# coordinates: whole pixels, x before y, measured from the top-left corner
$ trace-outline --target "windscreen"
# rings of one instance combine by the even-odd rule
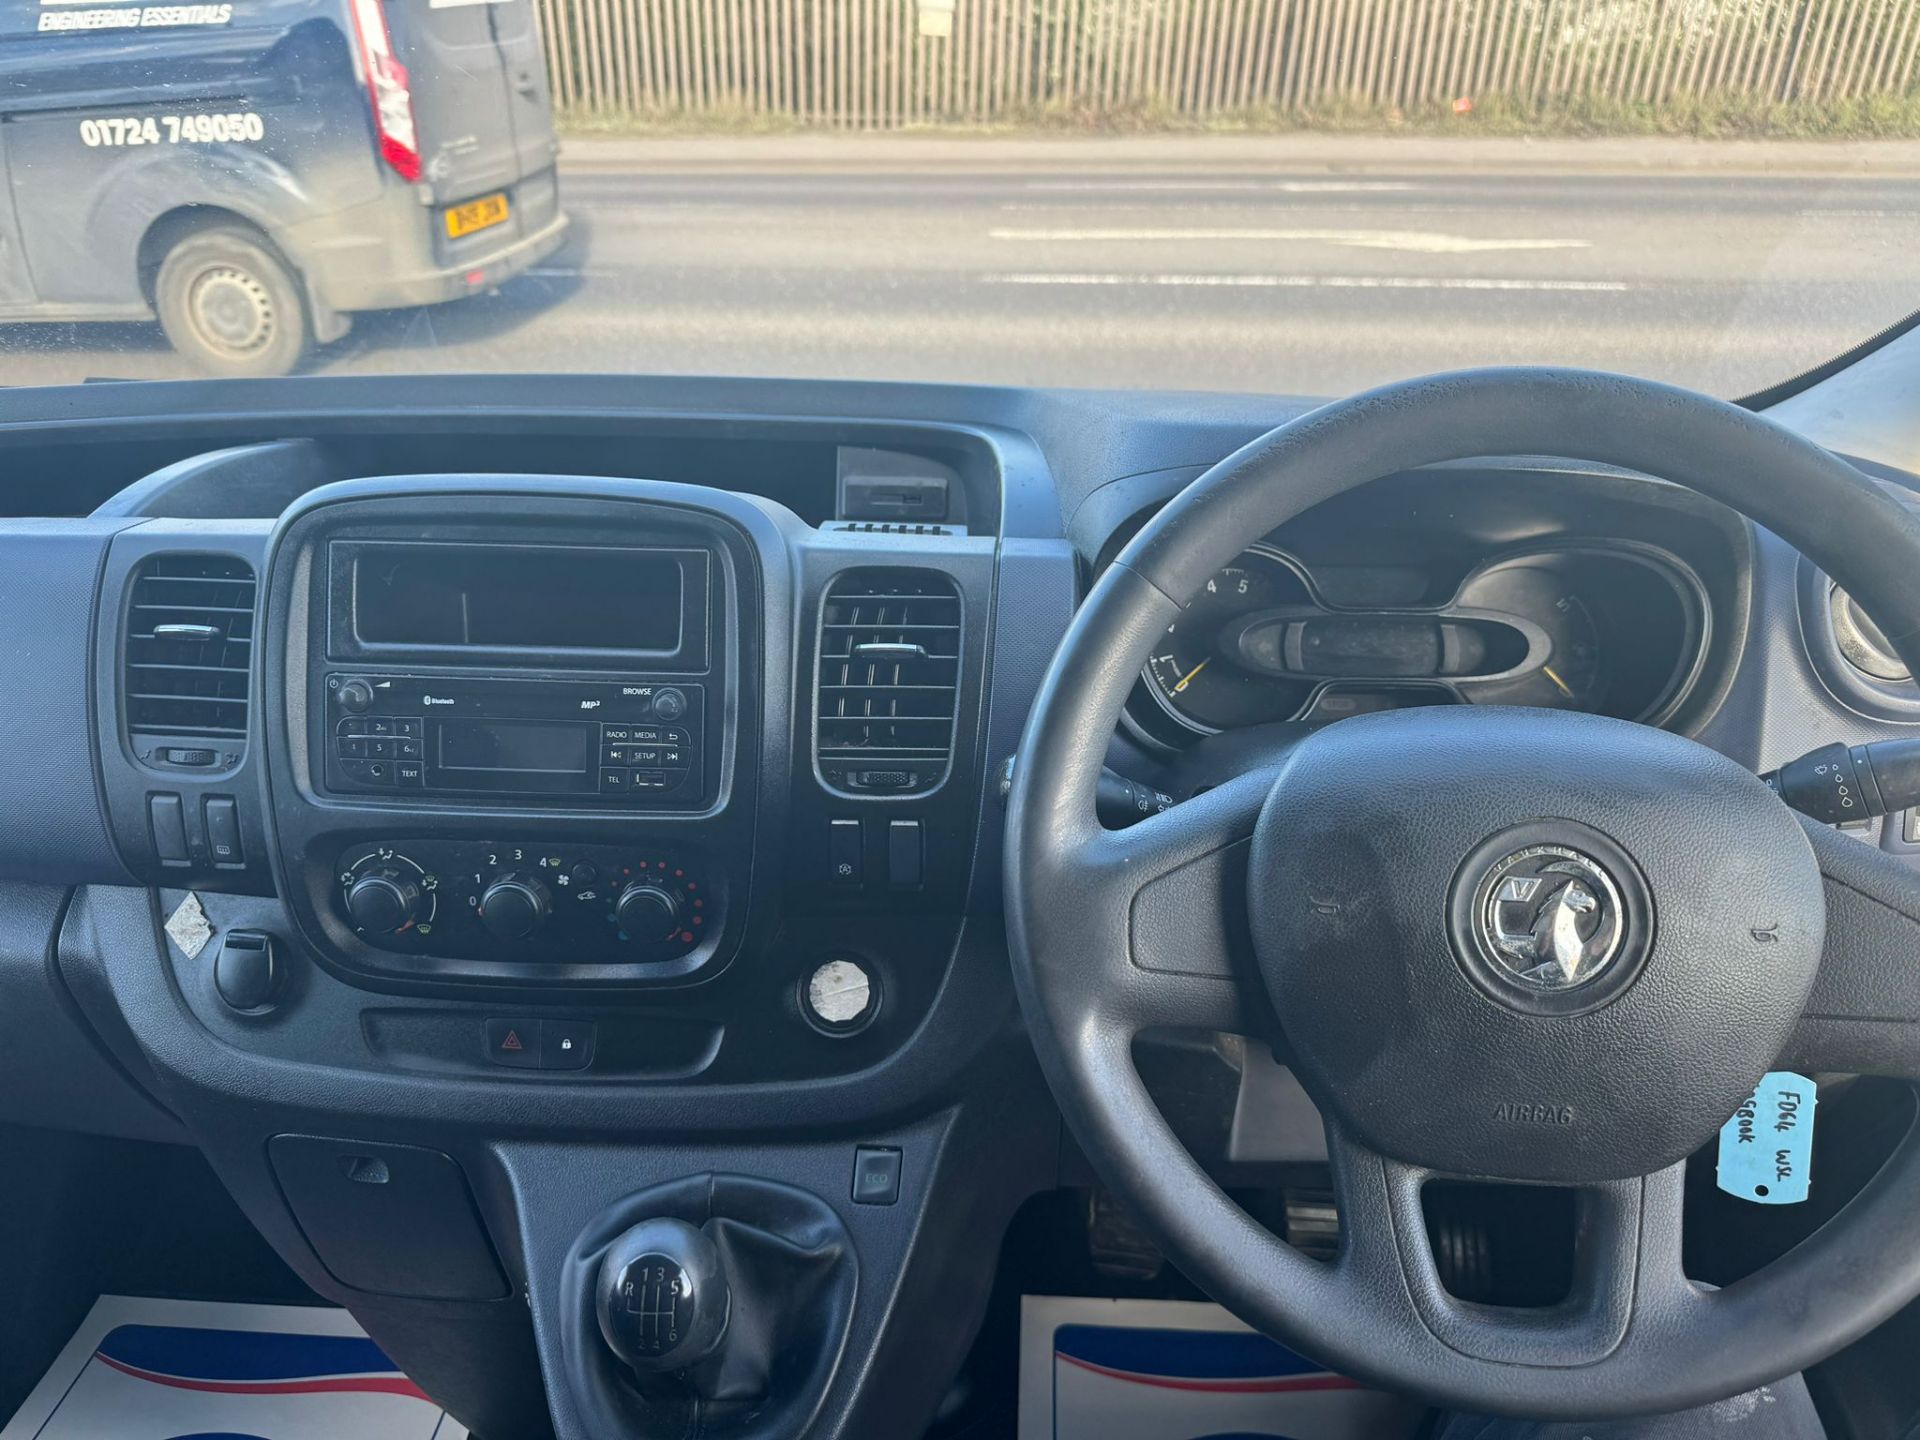
[[[39,385],[102,379],[549,371],[866,378],[1331,395],[1423,372],[1494,363],[1562,363],[1631,372],[1735,397],[1773,386],[1889,328],[1916,308],[1920,213],[1920,10],[1879,0],[1132,0],[217,0],[10,0],[0,18],[0,384]]]

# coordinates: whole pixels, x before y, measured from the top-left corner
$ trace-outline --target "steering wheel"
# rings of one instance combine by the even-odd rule
[[[1385,474],[1472,456],[1548,454],[1657,474],[1728,504],[1791,542],[1856,597],[1920,674],[1920,521],[1835,456],[1757,415],[1693,393],[1627,377],[1552,369],[1495,369],[1429,377],[1341,400],[1283,426],[1218,463],[1157,514],[1095,583],[1057,652],[1025,731],[1010,802],[1004,882],[1016,984],[1036,1049],[1066,1119],[1096,1169],[1192,1280],[1252,1326],[1340,1371],[1460,1408],[1569,1419],[1674,1411],[1727,1397],[1820,1361],[1920,1294],[1920,1143],[1912,1132],[1840,1215],[1760,1272],[1717,1291],[1682,1274],[1681,1226],[1685,1157],[1707,1142],[1783,1056],[1804,1068],[1920,1077],[1920,878],[1880,851],[1795,816],[1754,774],[1694,741],[1625,721],[1558,711],[1446,706],[1355,717],[1312,733],[1274,770],[1244,774],[1123,831],[1099,826],[1092,799],[1106,744],[1150,647],[1210,577],[1252,541],[1318,503]],[[1238,1208],[1176,1140],[1131,1063],[1134,1038],[1158,1026],[1226,1032],[1277,1042],[1324,1116],[1343,1238],[1331,1262],[1298,1253]],[[1455,1300],[1439,1280],[1422,1221],[1421,1187],[1435,1176],[1566,1186],[1576,1191],[1574,1288],[1546,1309],[1495,1309]],[[1508,902],[1546,873],[1578,912],[1549,943],[1547,974],[1518,971]]]

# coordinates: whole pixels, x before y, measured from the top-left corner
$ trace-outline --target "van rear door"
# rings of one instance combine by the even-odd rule
[[[488,7],[509,83],[515,143],[526,175],[551,166],[555,153],[555,137],[546,63],[535,21],[533,0],[495,0]]]
[[[406,67],[426,178],[441,201],[454,202],[512,187],[526,176],[552,164],[552,132],[542,56],[533,29],[530,0],[383,0],[387,21],[398,57]]]

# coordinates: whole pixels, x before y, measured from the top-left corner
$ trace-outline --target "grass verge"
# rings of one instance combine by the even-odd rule
[[[1340,102],[1303,107],[1257,107],[1196,118],[1155,102],[1114,107],[1046,106],[1013,113],[989,123],[951,119],[889,128],[897,133],[951,135],[1083,134],[1087,135],[1335,133],[1568,137],[1659,136],[1710,139],[1920,139],[1920,91],[1912,94],[1823,102],[1770,102],[1742,96],[1679,97],[1660,105],[1586,98],[1545,104],[1494,96],[1476,100],[1468,111],[1438,102],[1404,109]],[[874,128],[806,123],[793,116],[725,106],[699,110],[606,111],[561,107],[555,117],[563,134],[613,136],[767,135]]]

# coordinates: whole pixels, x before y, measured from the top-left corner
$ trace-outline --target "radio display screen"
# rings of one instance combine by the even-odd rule
[[[445,720],[438,722],[438,768],[445,772],[514,772],[524,774],[583,775],[594,763],[598,726],[576,723],[505,720]]]
[[[391,646],[558,650],[585,649],[670,653],[681,647],[688,561],[701,559],[697,552],[569,546],[374,543],[353,546],[353,628],[361,643]]]

